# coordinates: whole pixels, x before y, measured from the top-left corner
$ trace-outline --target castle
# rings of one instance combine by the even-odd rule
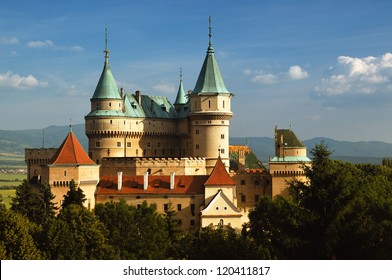
[[[25,157],[28,168],[28,179],[34,179],[50,185],[58,203],[61,204],[62,197],[68,191],[69,181],[74,180],[77,186],[83,189],[87,197],[86,206],[92,208],[95,204],[124,199],[130,204],[137,206],[144,202],[157,204],[157,211],[163,213],[171,208],[177,212],[176,218],[182,229],[187,230],[210,225],[229,225],[234,228],[240,228],[247,219],[247,213],[263,195],[275,196],[285,192],[287,181],[294,178],[304,180],[301,164],[311,162],[306,156],[306,148],[295,135],[291,129],[285,130],[275,128],[275,157],[271,158],[269,164],[270,172],[263,167],[252,169],[246,168],[246,155],[252,152],[246,147],[229,147],[229,129],[232,116],[231,105],[233,94],[227,90],[214,54],[212,43],[212,30],[210,17],[208,48],[196,84],[193,90],[185,94],[181,76],[176,98],[173,104],[165,97],[144,95],[138,90],[133,94],[125,93],[123,89],[119,90],[110,68],[108,44],[106,40],[103,70],[91,99],[91,110],[85,117],[85,129],[89,142],[88,155],[71,131],[59,149],[26,149]],[[238,169],[230,172],[230,148],[232,153],[237,153]]]

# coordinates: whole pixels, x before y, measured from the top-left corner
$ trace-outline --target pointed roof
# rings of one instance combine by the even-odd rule
[[[182,71],[181,69],[180,79],[180,83],[178,91],[174,105],[181,105],[186,104],[187,100],[186,101],[186,96],[184,91],[182,79]]]
[[[98,83],[94,92],[92,99],[121,99],[118,88],[115,81],[109,65],[109,52],[108,48],[107,31],[106,32],[106,44],[104,52],[105,54],[105,58],[104,67]]]
[[[56,153],[50,161],[50,164],[55,164],[53,165],[60,164],[58,165],[65,164],[75,164],[79,165],[86,164],[95,164],[89,157],[78,140],[75,136],[71,130],[66,138]]]
[[[291,129],[279,129],[275,128],[275,138],[276,144],[282,144],[287,148],[306,148],[306,147]]]
[[[219,190],[215,196],[212,199],[205,207],[204,209],[200,211],[202,216],[206,217],[207,216],[212,216],[216,217],[218,215],[223,217],[227,216],[232,217],[234,216],[241,217],[242,215],[241,211],[235,206],[233,202],[229,200],[222,190]],[[214,213],[214,210],[216,210],[216,205],[221,205],[223,204],[227,206],[228,206],[227,213],[223,214],[222,213],[218,214]]]
[[[217,94],[222,93],[231,94],[226,88],[218,65],[214,54],[214,50],[212,46],[212,36],[211,17],[210,15],[209,38],[209,44],[204,62],[201,70],[195,87],[192,94]]]
[[[230,176],[225,167],[220,157],[219,156],[213,170],[210,175],[210,176],[205,183],[205,186],[212,185],[235,185],[234,181]]]

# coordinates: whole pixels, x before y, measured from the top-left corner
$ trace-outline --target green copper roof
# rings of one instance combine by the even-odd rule
[[[211,16],[210,18],[210,23],[209,44],[204,62],[201,70],[195,87],[192,94],[215,94],[224,93],[229,94],[230,92],[226,89],[219,67],[215,58],[214,51],[212,45],[211,22]]]
[[[270,162],[283,162],[281,163],[288,162],[311,162],[311,160],[306,156],[294,156],[276,157],[276,156],[272,158],[271,157]]]
[[[182,80],[181,78],[179,87],[175,102],[174,101],[174,105],[182,105],[186,103],[187,102],[186,97],[183,86]]]
[[[105,61],[103,70],[96,88],[94,93],[92,99],[121,99],[118,88],[115,81],[109,66],[109,53],[108,46],[107,29],[106,31],[106,43],[104,52],[105,54]]]
[[[277,134],[275,136],[279,144],[283,139],[283,143],[284,147],[289,148],[296,148],[301,147],[305,148],[306,147],[299,139],[291,129],[277,129],[275,133]]]
[[[109,64],[105,59],[105,64],[100,78],[94,93],[92,99],[121,99],[118,88],[115,81],[110,69]]]

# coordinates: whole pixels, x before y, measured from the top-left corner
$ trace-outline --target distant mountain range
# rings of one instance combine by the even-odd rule
[[[377,141],[362,141],[358,142],[340,141],[323,137],[316,137],[302,142],[308,147],[308,151],[323,140],[328,146],[329,150],[333,152],[333,158],[355,163],[370,163],[379,164],[386,157],[392,157],[392,143],[388,143]],[[70,130],[70,126],[51,126],[44,129],[16,130],[0,130],[0,153],[15,154],[19,154],[24,155],[24,148],[59,147]],[[269,157],[274,155],[274,142],[273,138],[267,137],[249,137],[245,138],[237,137],[230,137],[230,145],[248,145],[263,163],[268,163]],[[85,134],[84,124],[72,125],[72,130],[86,151],[88,147],[88,140]]]

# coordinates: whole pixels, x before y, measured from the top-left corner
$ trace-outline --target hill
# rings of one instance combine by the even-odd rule
[[[69,131],[69,126],[51,126],[44,129],[14,130],[0,130],[0,166],[7,162],[16,160],[23,161],[25,148],[55,147],[59,147]],[[380,164],[383,158],[388,157],[392,157],[392,143],[388,143],[377,141],[362,141],[358,142],[340,141],[324,137],[316,137],[302,142],[308,147],[308,150],[312,149],[315,145],[323,141],[327,144],[329,149],[333,152],[333,158],[355,163],[369,163]],[[273,138],[267,137],[230,137],[230,145],[248,145],[257,156],[263,163],[268,163],[269,157],[274,155],[274,142]],[[84,124],[72,125],[72,130],[86,151],[88,148],[88,140],[85,134]]]

